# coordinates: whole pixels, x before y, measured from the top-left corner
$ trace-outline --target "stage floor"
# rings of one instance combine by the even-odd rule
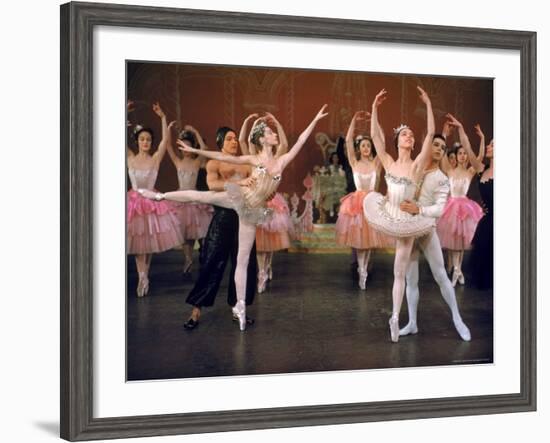
[[[466,286],[457,285],[456,294],[463,319],[471,330],[472,340],[464,343],[455,331],[448,308],[442,298],[425,261],[420,261],[420,300],[418,312],[419,334],[400,338],[397,344],[390,342],[388,323],[392,304],[391,298],[393,254],[382,252],[372,253],[366,292],[357,288],[356,273],[351,266],[352,254],[333,254],[275,253],[273,260],[273,281],[269,283],[265,293],[257,295],[254,303],[246,312],[257,321],[241,333],[226,302],[228,269],[214,306],[203,310],[198,327],[189,332],[183,326],[192,308],[184,302],[198,272],[198,255],[196,250],[191,277],[181,275],[182,257],[180,250],[154,255],[151,267],[149,296],[138,299],[135,294],[137,278],[133,256],[128,258],[127,335],[127,380],[142,380],[327,371],[466,364],[487,364],[493,362],[493,291],[478,291],[468,284],[469,274],[465,272]],[[408,318],[405,300],[400,317],[400,327],[404,326]]]

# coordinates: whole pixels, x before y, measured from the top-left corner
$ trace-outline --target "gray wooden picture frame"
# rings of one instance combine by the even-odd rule
[[[61,6],[61,286],[61,437],[70,441],[243,430],[468,415],[532,411],[536,409],[536,33],[504,30],[466,28],[319,18],[85,3],[69,3]],[[521,61],[521,267],[521,308],[520,393],[493,395],[263,409],[141,416],[93,418],[93,223],[93,99],[93,29],[97,26],[108,26],[260,34],[306,38],[319,38],[519,50]]]

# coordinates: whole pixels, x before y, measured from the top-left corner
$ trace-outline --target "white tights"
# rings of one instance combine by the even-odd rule
[[[411,255],[410,263],[407,271],[406,280],[407,285],[406,290],[409,318],[409,322],[406,327],[399,331],[401,335],[413,334],[417,332],[417,311],[419,299],[419,290],[418,286],[419,274],[419,249],[421,249],[430,267],[433,276],[440,289],[441,294],[451,311],[453,321],[457,330],[462,338],[466,341],[470,339],[470,334],[468,329],[461,319],[456,299],[455,291],[449,279],[445,270],[444,260],[438,236],[434,230],[431,233],[417,240],[418,247],[414,249]]]
[[[398,319],[405,291],[405,281],[406,273],[409,263],[414,242],[414,238],[409,237],[407,238],[398,238],[396,241],[396,246],[394,266],[394,280],[392,292],[393,307],[392,312],[392,318]]]

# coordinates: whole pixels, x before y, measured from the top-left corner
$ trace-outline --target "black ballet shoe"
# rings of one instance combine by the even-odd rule
[[[185,329],[190,330],[191,330],[197,327],[199,323],[198,320],[196,322],[193,318],[189,318],[183,325]]]
[[[252,325],[256,322],[255,321],[253,318],[246,316],[246,325]],[[233,315],[232,320],[238,322],[239,320],[237,316],[235,315]]]

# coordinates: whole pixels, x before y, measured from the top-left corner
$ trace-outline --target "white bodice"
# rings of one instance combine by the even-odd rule
[[[400,210],[400,204],[405,200],[414,200],[417,188],[416,184],[411,179],[404,177],[396,177],[389,173],[388,172],[385,176],[387,187],[387,192],[386,196],[387,200],[386,209],[388,215],[395,219],[408,218],[411,215]]]
[[[252,184],[243,188],[243,192],[246,203],[249,207],[253,208],[265,205],[265,202],[273,198],[277,189],[280,184],[282,176],[280,174],[273,176],[268,173],[266,168],[262,165],[257,165],[252,171],[251,177],[255,179]]]
[[[132,186],[132,189],[135,190],[142,189],[153,190],[157,177],[158,173],[158,169],[154,168],[150,169],[140,169],[128,168],[128,172]]]
[[[353,174],[354,183],[357,190],[370,191],[374,190],[376,184],[377,174],[375,170],[369,173],[360,173],[354,171]]]
[[[450,184],[450,193],[451,197],[465,197],[468,191],[471,182],[471,178],[467,177],[457,178],[451,177],[449,178]]]
[[[177,169],[177,173],[179,186],[179,190],[195,190],[198,176],[198,170],[189,170]]]

